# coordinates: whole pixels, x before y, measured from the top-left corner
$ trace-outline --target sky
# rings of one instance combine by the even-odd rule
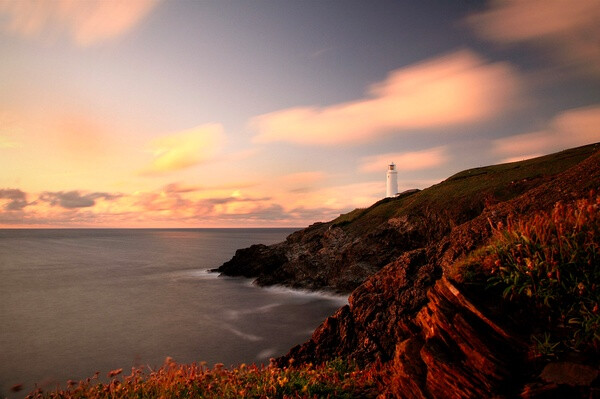
[[[163,0],[89,1],[67,0],[0,0],[0,227],[303,227],[318,221],[327,221],[355,208],[367,207],[385,196],[386,164],[396,162],[400,191],[431,186],[464,169],[524,159],[600,141],[600,5],[597,0],[414,1],[410,0],[211,0],[185,1]]]

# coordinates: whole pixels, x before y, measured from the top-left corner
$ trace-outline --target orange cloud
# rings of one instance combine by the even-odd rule
[[[184,169],[213,159],[221,147],[224,140],[224,133],[221,124],[205,124],[191,129],[155,139],[150,143],[151,151],[155,158],[151,166],[142,172],[142,174],[152,175]]]
[[[362,159],[359,169],[364,172],[379,172],[383,173],[386,169],[390,162],[394,162],[397,166],[397,170],[403,170],[407,171],[427,169],[442,165],[448,160],[445,147],[442,146],[424,150],[412,152],[396,153],[388,153],[380,155],[366,157]]]
[[[566,111],[556,116],[549,124],[547,129],[540,131],[522,134],[495,140],[493,144],[494,153],[507,157],[503,161],[507,162],[530,158],[538,155],[573,147],[593,143],[600,141],[600,104],[588,107],[579,108]]]
[[[575,1],[553,0],[509,0],[499,1],[492,1],[488,10],[469,16],[465,21],[469,25],[485,39],[505,44],[522,43],[541,44],[543,48],[558,57],[561,63],[584,68],[585,70],[600,73],[600,47],[597,43],[600,39],[600,8],[597,0],[579,0]]]
[[[80,1],[76,0],[58,0],[50,1],[20,0],[18,1],[6,1],[0,2],[0,15],[5,14],[5,30],[26,37],[39,37],[67,33],[79,46],[88,46],[117,37],[128,32],[144,18],[157,4],[158,0],[115,0],[111,1],[93,0]]]
[[[472,51],[463,50],[390,73],[386,80],[371,87],[366,98],[355,101],[324,107],[297,107],[260,115],[251,120],[251,126],[257,131],[256,142],[284,141],[301,144],[333,145],[343,143],[357,143],[372,139],[394,130],[411,130],[472,123],[484,120],[495,116],[510,104],[518,89],[517,77],[511,67],[505,63],[487,63]]]
[[[195,188],[169,185],[145,192],[123,193],[91,192],[79,190],[35,193],[27,193],[18,189],[0,189],[0,225],[15,227],[29,226],[82,227],[189,227],[280,226],[303,226],[318,220],[323,221],[330,220],[356,207],[365,207],[382,198],[385,191],[384,178],[376,181],[324,187],[311,192],[292,195],[288,192],[273,190],[273,196],[263,197],[254,192],[249,195],[221,190],[206,192]],[[422,182],[401,182],[401,190],[429,185],[438,181]]]

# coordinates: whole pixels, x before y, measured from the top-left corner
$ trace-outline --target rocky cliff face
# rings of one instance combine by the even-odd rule
[[[517,218],[538,211],[549,211],[557,201],[572,201],[600,188],[600,145],[592,145],[528,161],[471,170],[460,173],[433,187],[401,198],[383,200],[367,209],[354,211],[329,223],[318,223],[289,236],[285,242],[270,246],[255,246],[238,251],[233,258],[218,269],[221,273],[255,278],[262,285],[278,284],[315,289],[327,288],[351,293],[348,305],[341,308],[318,327],[309,341],[291,349],[287,355],[274,361],[284,367],[289,361],[318,363],[338,357],[352,358],[362,365],[380,364],[390,387],[389,397],[424,398],[541,397],[584,397],[598,395],[598,364],[593,367],[575,362],[560,364],[539,364],[529,358],[525,343],[530,338],[522,325],[506,316],[511,310],[498,308],[483,295],[471,292],[451,278],[453,266],[457,260],[486,243],[492,235],[491,227],[511,215]]]
[[[485,243],[491,235],[490,225],[505,220],[510,215],[518,216],[541,210],[549,211],[557,201],[568,201],[584,197],[593,189],[600,189],[600,152],[558,175],[548,177],[515,198],[487,206],[480,215],[451,229],[440,241],[429,241],[424,247],[404,252],[352,292],[347,305],[325,321],[314,333],[309,341],[291,349],[290,353],[276,361],[283,366],[292,358],[300,362],[317,362],[341,356],[353,358],[362,364],[384,363],[395,388],[394,396],[412,398],[450,398],[513,397],[520,394],[524,397],[549,397],[543,395],[565,395],[575,397],[598,394],[598,368],[575,363],[559,364],[538,364],[528,358],[524,342],[530,338],[524,329],[483,297],[475,295],[444,276],[451,275],[452,266],[457,259]],[[577,382],[577,375],[587,374],[587,385]],[[562,371],[552,373],[542,368],[551,366]]]
[[[257,245],[237,251],[234,257],[216,270],[225,275],[255,278],[258,285],[284,285],[297,288],[333,290],[342,293],[350,293],[367,279],[385,266],[407,253],[414,251],[432,250],[431,245],[445,239],[454,228],[474,219],[491,206],[516,197],[553,179],[556,174],[579,162],[592,154],[597,147],[589,146],[525,162],[469,170],[458,174],[437,185],[420,192],[408,192],[397,198],[383,200],[366,209],[359,209],[330,222],[314,224],[289,236],[285,242],[269,246]]]
[[[366,279],[402,253],[420,245],[426,224],[397,218],[383,222],[366,232],[357,232],[348,229],[344,229],[335,223],[317,223],[289,236],[285,242],[269,246],[257,245],[237,251],[234,257],[216,270],[222,274],[234,276],[255,277],[258,285],[285,285],[297,288],[334,290],[338,292],[349,293]]]

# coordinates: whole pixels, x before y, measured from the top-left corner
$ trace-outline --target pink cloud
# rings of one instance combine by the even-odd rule
[[[255,142],[285,141],[300,144],[333,145],[343,143],[356,143],[374,139],[389,132],[433,128],[442,126],[465,125],[485,120],[496,116],[514,102],[518,89],[518,80],[512,68],[507,63],[488,63],[471,51],[464,50],[394,71],[384,81],[370,87],[365,98],[354,101],[323,107],[297,107],[260,115],[251,120],[251,125],[257,132]]]
[[[93,0],[80,1],[74,0],[39,1],[31,0],[20,0],[18,1],[6,1],[0,2],[0,15],[5,14],[5,30],[26,37],[39,37],[67,33],[79,46],[88,46],[117,37],[128,32],[144,18],[157,4],[158,0],[115,0],[111,1]]]
[[[597,43],[600,39],[600,8],[597,0],[579,0],[575,1],[555,0],[508,0],[500,1],[496,0],[491,2],[488,10],[469,16],[465,22],[485,39],[503,44],[524,43],[539,45],[555,57],[563,65],[573,66],[589,72],[600,73],[600,47]]]
[[[506,157],[503,161],[507,162],[530,158],[538,155],[573,147],[594,143],[600,141],[600,104],[588,107],[580,108],[565,111],[551,120],[546,129],[540,131],[511,136],[494,141],[493,148],[495,153]]]
[[[397,153],[389,153],[362,158],[359,169],[364,172],[379,172],[383,173],[387,168],[387,166],[390,162],[394,162],[399,170],[411,171],[416,170],[430,169],[441,165],[447,162],[448,158],[445,147],[437,147],[420,151]]]

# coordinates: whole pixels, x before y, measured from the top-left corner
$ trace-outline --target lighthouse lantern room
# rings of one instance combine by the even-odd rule
[[[398,193],[398,189],[397,174],[396,165],[392,162],[388,167],[386,179],[387,182],[386,187],[386,197],[395,197]]]

